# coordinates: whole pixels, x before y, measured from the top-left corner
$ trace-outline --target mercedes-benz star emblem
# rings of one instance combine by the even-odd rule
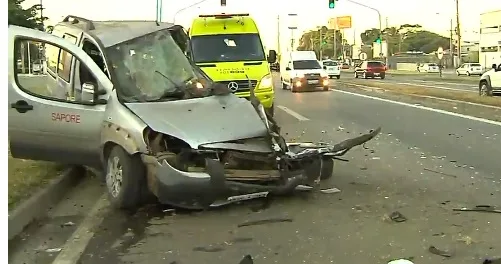
[[[235,82],[231,82],[228,84],[228,88],[233,92],[237,91],[238,89],[238,84]]]

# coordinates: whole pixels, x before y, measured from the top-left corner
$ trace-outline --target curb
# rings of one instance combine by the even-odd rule
[[[62,199],[64,195],[82,179],[85,174],[85,168],[81,167],[73,167],[65,170],[60,176],[53,180],[45,187],[37,192],[27,200],[22,203],[9,213],[8,220],[8,240],[10,241],[21,233],[25,228],[27,226],[36,220],[44,217],[49,209],[56,203]]]

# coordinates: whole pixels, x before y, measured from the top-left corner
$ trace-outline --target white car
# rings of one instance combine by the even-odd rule
[[[341,71],[341,65],[338,64],[338,62],[331,60],[323,60],[321,63],[321,64],[323,68],[327,73],[330,79],[335,77],[338,79],[340,79]]]
[[[501,63],[497,64],[499,65],[494,64],[492,65],[492,69],[482,74],[479,84],[479,95],[482,96],[488,96],[501,95]]]
[[[460,67],[456,69],[456,73],[458,76],[463,75],[468,75],[466,76],[475,75],[481,76],[483,73],[483,68],[481,64],[477,63],[465,63],[460,66]]]
[[[439,66],[435,63],[425,63],[418,67],[418,72],[433,73],[439,73]]]

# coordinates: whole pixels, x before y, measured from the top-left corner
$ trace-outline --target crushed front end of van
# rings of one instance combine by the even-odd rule
[[[323,179],[328,179],[332,174],[334,160],[354,147],[365,143],[373,138],[380,132],[380,128],[373,130],[366,134],[333,145],[304,143],[286,143],[275,120],[265,110],[251,89],[251,102],[233,95],[215,96],[183,101],[176,101],[165,104],[160,112],[145,104],[129,105],[129,108],[149,125],[144,134],[151,153],[141,155],[146,166],[149,190],[156,196],[161,203],[168,204],[187,209],[203,209],[271,195],[281,195],[291,193],[300,185],[308,186],[312,189]],[[165,115],[176,112],[169,118],[171,126],[160,122],[167,119]],[[146,108],[150,114],[146,115]]]

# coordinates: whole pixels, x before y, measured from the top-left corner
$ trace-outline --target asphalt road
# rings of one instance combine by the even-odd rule
[[[348,153],[349,162],[337,162],[332,180],[323,183],[324,187],[336,187],[342,192],[329,194],[319,192],[280,198],[268,201],[255,201],[206,212],[172,212],[161,206],[148,206],[133,214],[111,210],[102,195],[103,189],[94,178],[88,178],[59,205],[50,212],[47,220],[26,233],[23,239],[9,246],[9,263],[88,263],[97,264],[120,263],[156,264],[175,263],[208,263],[237,264],[245,253],[252,255],[255,263],[384,263],[397,258],[413,258],[415,263],[450,263],[461,264],[482,263],[483,258],[501,255],[501,215],[492,213],[454,212],[452,208],[469,207],[484,204],[501,206],[501,163],[501,124],[491,124],[447,114],[379,100],[341,91],[298,93],[277,89],[276,116],[288,138],[298,141],[316,141],[337,142],[381,125],[383,133],[373,141]],[[287,222],[238,227],[242,222],[273,218],[289,218]],[[428,251],[430,245],[453,254],[450,258],[434,255]],[[388,215],[396,211],[404,215],[408,221],[397,223],[389,219]]]
[[[458,76],[450,74],[448,75],[444,75],[442,79],[436,74],[393,74],[389,73],[384,80],[378,79],[368,79],[366,80],[356,79],[359,82],[364,81],[369,83],[372,82],[379,82],[403,85],[409,85],[432,88],[449,90],[468,91],[478,93],[478,84],[481,77],[475,76]],[[355,80],[354,75],[352,71],[342,72],[342,80],[349,82]]]

